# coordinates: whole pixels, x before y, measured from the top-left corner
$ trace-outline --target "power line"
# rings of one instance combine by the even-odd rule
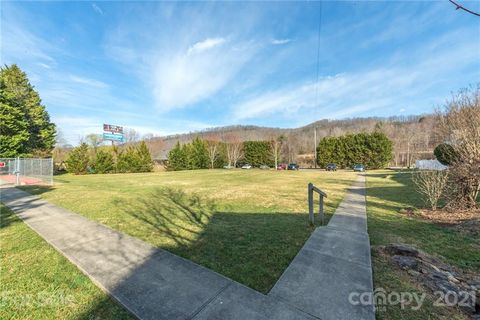
[[[456,6],[456,10],[460,10],[459,9],[467,12],[476,16],[479,16],[480,18],[480,14],[471,10],[470,10],[462,5],[452,0],[449,0],[450,2]]]
[[[321,36],[322,14],[322,1],[319,1],[319,8],[318,29],[318,35],[317,56],[316,77],[315,88],[315,103],[318,107],[319,93],[319,88],[320,66],[320,56],[321,40]],[[317,165],[317,157],[316,132],[316,128],[314,125],[314,166],[316,169]]]

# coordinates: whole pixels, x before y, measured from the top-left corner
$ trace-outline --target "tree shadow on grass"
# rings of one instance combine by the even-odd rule
[[[217,206],[213,201],[195,194],[187,194],[181,190],[170,188],[158,188],[132,202],[118,199],[113,202],[124,214],[133,217],[142,223],[133,225],[143,230],[131,230],[130,233],[140,237],[169,251],[213,270],[264,293],[268,292],[305,242],[314,228],[308,224],[308,213],[268,213],[228,212],[218,211]]]

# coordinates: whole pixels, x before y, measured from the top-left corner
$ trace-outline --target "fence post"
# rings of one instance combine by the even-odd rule
[[[15,171],[16,179],[16,185],[20,185],[20,159],[18,156],[16,159],[16,163],[15,167],[16,167]]]
[[[321,224],[324,225],[325,221],[325,218],[323,204],[323,195],[320,194],[319,199],[319,212]]]
[[[308,185],[308,197],[309,215],[309,219],[312,225],[313,223],[314,225],[314,212],[313,189],[313,185],[314,184],[310,183]]]

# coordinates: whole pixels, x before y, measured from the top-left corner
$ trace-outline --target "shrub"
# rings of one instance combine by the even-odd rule
[[[137,172],[150,172],[152,171],[154,167],[152,159],[151,154],[145,142],[143,141],[137,146],[136,151],[137,155],[138,159],[137,158],[138,163]]]
[[[460,91],[446,106],[444,112],[439,112],[438,116],[440,133],[442,134],[444,141],[449,143],[453,149],[453,159],[441,159],[451,162],[449,166],[449,171],[450,179],[448,187],[448,191],[447,208],[453,210],[465,208],[471,208],[478,205],[477,201],[480,189],[480,84],[478,87]],[[447,150],[447,153],[450,157],[449,147],[442,147],[442,150]]]
[[[271,151],[271,143],[268,141],[245,141],[243,146],[244,152],[244,161],[252,165],[258,167],[262,165],[266,165],[273,166],[274,164],[274,158]]]
[[[109,173],[113,171],[114,171],[115,165],[114,160],[112,155],[109,151],[100,149],[96,154],[94,168],[96,173],[102,173],[100,174]]]
[[[74,148],[68,155],[66,162],[66,168],[68,172],[73,173],[77,175],[82,174],[86,174],[88,171],[90,159],[89,155],[88,144],[83,143],[78,147]]]
[[[188,155],[190,159],[190,169],[203,169],[208,168],[209,162],[208,150],[205,142],[199,138],[197,136],[190,145],[190,149]]]
[[[374,132],[370,134],[364,133],[354,134],[350,134],[338,137],[326,137],[321,140],[317,148],[317,160],[319,165],[323,167],[330,163],[335,163],[341,168],[350,167],[356,163],[361,163],[372,169],[384,167],[391,159],[393,147],[392,142],[387,138],[385,134],[378,132]]]
[[[444,165],[450,165],[454,163],[456,158],[455,150],[454,149],[451,144],[443,143],[437,146],[434,150],[434,154],[438,161]]]
[[[444,193],[448,180],[448,170],[419,170],[413,173],[412,178],[417,191],[422,195],[423,200],[432,210],[436,210],[438,203],[440,199]]]
[[[118,156],[116,167],[116,171],[120,173],[138,172],[137,169],[139,166],[139,160],[137,152],[136,153],[136,148],[132,146],[128,146],[126,150],[121,151],[119,155]]]
[[[209,159],[208,150],[205,142],[199,138],[195,138],[191,143],[187,143],[182,145],[178,142],[173,149],[169,152],[167,169],[170,170],[203,169],[208,168],[209,164]]]

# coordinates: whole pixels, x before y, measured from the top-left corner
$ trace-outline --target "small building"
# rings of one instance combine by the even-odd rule
[[[434,160],[416,160],[415,162],[415,166],[417,169],[424,170],[444,170],[448,168],[449,167],[442,164],[437,160],[436,159]]]

